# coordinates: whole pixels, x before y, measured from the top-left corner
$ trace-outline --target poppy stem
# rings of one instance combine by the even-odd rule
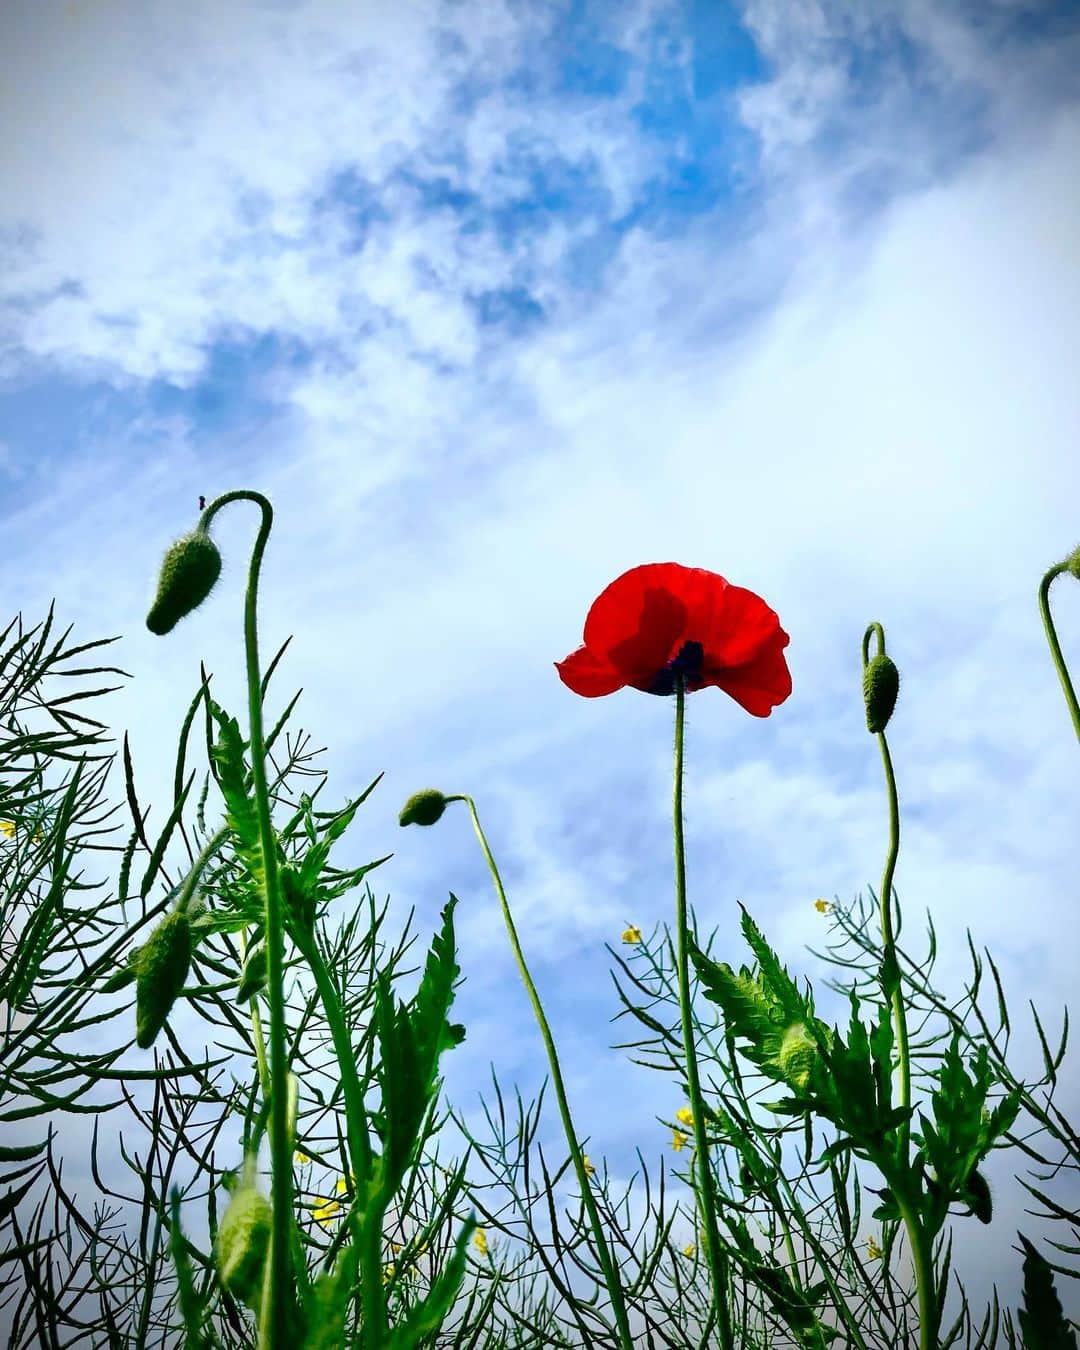
[[[287,1344],[292,1331],[293,1292],[291,1287],[292,1163],[287,1121],[287,1035],[283,989],[284,967],[284,923],[281,890],[266,771],[257,629],[257,590],[263,554],[273,522],[273,509],[267,498],[258,492],[239,490],[221,495],[204,510],[198,526],[205,532],[215,514],[228,503],[241,500],[254,502],[262,512],[260,526],[252,553],[245,599],[244,624],[253,786],[265,882],[264,897],[270,1019],[270,1127],[273,1222],[266,1293],[259,1320],[258,1344],[261,1350]]]
[[[696,1054],[689,985],[688,935],[682,797],[684,745],[685,674],[676,676],[674,799],[673,805],[677,941],[677,970],[681,1018],[698,1174],[697,1196],[707,1236],[707,1252],[714,1292],[713,1309],[719,1312],[719,1331],[723,1350],[735,1350],[728,1297],[728,1260],[721,1248],[716,1213],[716,1197],[706,1138],[704,1109]]]
[[[572,1120],[555,1045],[536,989],[526,964],[498,869],[480,824],[473,799],[467,795],[456,794],[445,798],[446,803],[459,800],[466,802],[470,812],[474,829],[491,873],[516,961],[534,1011],[547,1052],[553,1083],[567,1141],[597,1246],[597,1252],[611,1299],[622,1350],[633,1350],[634,1345],[630,1330],[622,1287],[604,1234]]]
[[[1080,739],[1080,707],[1065,663],[1052,618],[1049,605],[1049,587],[1056,576],[1068,570],[1066,563],[1059,563],[1047,571],[1040,584],[1038,594],[1040,610],[1047,639],[1077,737]]]

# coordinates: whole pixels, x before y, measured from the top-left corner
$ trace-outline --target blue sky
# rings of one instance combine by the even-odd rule
[[[827,931],[811,902],[877,888],[887,836],[878,754],[862,723],[858,661],[862,628],[880,618],[905,681],[891,735],[905,821],[897,885],[913,933],[930,905],[941,941],[940,984],[960,992],[967,926],[999,956],[1018,1016],[1029,993],[1052,1024],[1070,991],[1076,920],[1075,748],[1034,605],[1039,576],[1078,542],[1080,13],[1074,4],[892,2],[502,3],[27,3],[9,0],[0,17],[0,328],[0,552],[8,609],[36,621],[52,598],[83,639],[119,632],[132,683],[107,710],[131,735],[142,790],[164,813],[175,728],[206,658],[224,703],[240,708],[240,594],[254,520],[238,509],[218,518],[226,574],[212,604],[162,642],[143,627],[161,551],[195,520],[197,498],[248,485],[268,493],[278,511],[262,588],[264,651],[296,634],[278,681],[326,754],[335,799],[387,774],[349,838],[353,862],[394,851],[375,888],[429,935],[450,889],[458,895],[466,1043],[446,1061],[448,1098],[475,1123],[492,1059],[504,1089],[535,1096],[547,1065],[465,814],[428,831],[397,831],[400,803],[426,784],[476,797],[562,1052],[576,1122],[619,1179],[670,1143],[655,1118],[681,1106],[664,1081],[606,1047],[627,1036],[607,970],[625,924],[673,923],[669,822],[671,707],[629,692],[594,702],[574,699],[551,666],[578,644],[588,603],[614,576],[640,562],[671,559],[708,568],[764,595],[791,634],[792,699],[763,722],[713,690],[688,710],[687,818],[691,899],[728,960],[740,961],[737,899],[742,899],[799,972],[823,974],[804,948]],[[966,1274],[1016,1294],[1015,1227],[1039,1227],[1007,1202]],[[1053,597],[1066,656],[1080,670],[1080,588],[1057,583]],[[549,1156],[562,1139],[553,1103],[542,1131]]]

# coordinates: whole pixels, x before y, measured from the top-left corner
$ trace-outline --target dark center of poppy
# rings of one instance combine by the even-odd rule
[[[647,691],[652,694],[663,696],[670,695],[675,692],[677,679],[680,675],[685,677],[687,689],[695,688],[701,679],[704,654],[703,645],[695,641],[688,641],[683,643],[676,655],[655,675]]]

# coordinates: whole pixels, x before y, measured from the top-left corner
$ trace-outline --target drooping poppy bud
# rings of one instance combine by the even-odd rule
[[[1080,545],[1064,560],[1064,566],[1076,579],[1080,580]]]
[[[271,1202],[253,1186],[242,1184],[234,1190],[218,1229],[216,1242],[218,1271],[221,1280],[230,1293],[255,1312],[260,1306],[264,1269],[272,1228],[273,1214]]]
[[[424,789],[410,797],[400,813],[399,822],[402,827],[414,823],[425,826],[434,825],[441,817],[447,804],[447,798],[436,789]]]
[[[802,1092],[807,1086],[814,1066],[819,1056],[818,1047],[804,1024],[800,1022],[788,1027],[783,1038],[779,1054],[779,1066],[787,1081]]]
[[[157,596],[147,618],[147,628],[158,636],[171,631],[178,621],[199,606],[209,595],[221,572],[222,562],[218,548],[206,531],[198,529],[176,541],[166,553],[161,568]]]
[[[162,920],[138,952],[135,961],[137,988],[136,1000],[137,1042],[140,1048],[149,1049],[164,1025],[187,976],[191,954],[191,938],[189,921],[186,913],[174,911]]]
[[[883,732],[895,708],[899,685],[899,673],[891,658],[884,654],[879,654],[869,661],[864,670],[863,686],[868,730],[875,734]]]
[[[982,1173],[977,1170],[973,1170],[968,1178],[964,1198],[970,1209],[971,1214],[976,1217],[984,1224],[989,1224],[992,1220],[992,1199],[989,1185]]]
[[[260,943],[249,950],[245,959],[236,1001],[240,1003],[246,1002],[265,987],[267,982],[267,949],[265,943]]]

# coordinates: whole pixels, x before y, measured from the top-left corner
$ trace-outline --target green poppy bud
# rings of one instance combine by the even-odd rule
[[[804,1023],[796,1023],[787,1028],[782,1041],[779,1056],[779,1067],[788,1082],[802,1092],[807,1087],[812,1071],[819,1054],[818,1048]]]
[[[254,1311],[260,1307],[264,1269],[272,1228],[272,1208],[270,1200],[252,1186],[242,1185],[234,1190],[218,1229],[216,1243],[218,1273],[223,1284],[234,1296]]]
[[[447,798],[436,789],[424,789],[410,797],[400,813],[399,822],[402,827],[414,823],[425,826],[434,825],[441,817],[447,804]]]
[[[162,563],[157,596],[147,618],[147,628],[159,636],[170,632],[179,620],[194,610],[206,599],[220,575],[222,562],[218,548],[205,530],[197,530],[177,540],[169,549]]]
[[[246,956],[237,997],[237,1003],[245,1003],[266,986],[267,980],[267,948],[263,942],[249,950]]]
[[[139,951],[135,959],[137,985],[136,1006],[137,1030],[136,1040],[140,1048],[146,1049],[151,1046],[165,1023],[173,1005],[183,986],[190,965],[191,943],[190,925],[186,913],[174,911],[162,920]]]
[[[894,663],[887,655],[879,654],[864,667],[864,697],[868,730],[872,733],[880,733],[884,730],[894,710],[899,688],[899,673]]]
[[[1064,560],[1064,566],[1076,579],[1080,580],[1080,545]]]
[[[964,1200],[969,1206],[971,1214],[978,1218],[983,1224],[990,1224],[992,1217],[992,1199],[989,1185],[984,1176],[977,1170],[973,1170],[968,1178]]]

